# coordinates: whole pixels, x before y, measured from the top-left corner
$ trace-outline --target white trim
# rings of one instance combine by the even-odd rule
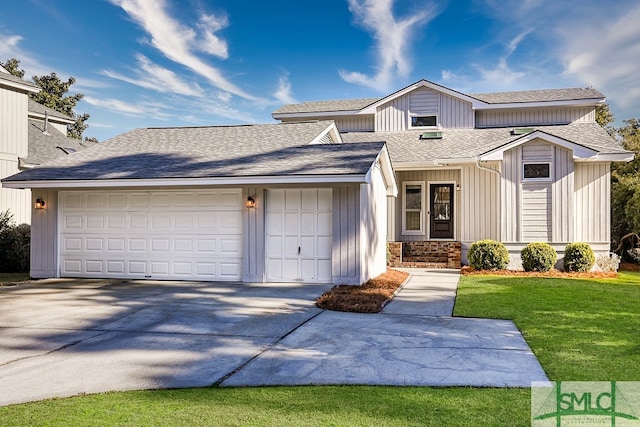
[[[404,181],[402,185],[402,196],[401,200],[402,206],[402,235],[425,235],[426,230],[425,223],[425,181]],[[407,230],[406,227],[406,187],[411,184],[412,186],[419,185],[421,189],[421,198],[420,221],[420,230]],[[409,210],[412,211],[417,211],[415,210]]]
[[[331,117],[338,116],[350,116],[358,114],[360,110],[343,110],[341,111],[325,111],[307,112],[303,112],[295,113],[297,112],[287,113],[272,113],[272,117],[277,120],[280,120],[290,118],[294,119],[305,118]]]
[[[22,90],[27,92],[36,93],[40,92],[41,89],[39,87],[35,87],[31,84],[26,82],[23,84],[21,83],[8,80],[0,79],[0,86],[4,86],[17,89]]]
[[[542,131],[536,130],[517,139],[478,156],[478,160],[485,161],[502,160],[504,152],[531,141],[536,139],[540,139],[550,143],[572,151],[574,159],[585,159],[592,158],[598,155],[598,151],[552,135]]]
[[[327,128],[316,136],[308,145],[318,145],[323,138],[328,134],[330,134],[330,137],[334,143],[339,144],[343,143],[341,136],[334,122],[332,122]]]
[[[431,130],[437,130],[441,129],[439,119],[439,113],[409,113],[408,117],[407,130],[424,130],[426,131]],[[412,117],[435,117],[436,124],[433,126],[412,126]]]
[[[458,192],[456,188],[457,182],[455,181],[427,181],[428,199],[428,209],[432,208],[431,207],[431,193],[430,188],[431,184],[439,185],[440,184],[449,184],[453,186],[452,191],[452,197],[451,201],[453,208],[450,214],[451,216],[453,228],[453,236],[450,238],[435,238],[431,237],[431,232],[430,227],[431,223],[430,216],[430,210],[426,211],[428,212],[429,219],[427,222],[427,226],[426,235],[429,241],[456,241],[457,231],[456,223],[457,219],[456,207],[457,209],[456,195]]]
[[[583,159],[574,159],[575,162],[585,163],[588,162],[629,162],[633,160],[636,155],[632,152],[625,153],[600,153],[594,157]]]
[[[54,180],[32,181],[2,181],[2,187],[7,188],[105,188],[132,187],[191,186],[226,185],[269,184],[346,183],[366,183],[366,175],[359,174],[355,175],[304,175],[282,176],[260,176],[238,177],[202,178],[127,179],[99,180]]]
[[[75,123],[75,121],[71,119],[60,117],[59,116],[47,115],[46,118],[49,122],[57,122],[61,124],[71,124]],[[38,119],[44,121],[45,119],[45,114],[29,111],[28,113],[28,117],[32,119]]]

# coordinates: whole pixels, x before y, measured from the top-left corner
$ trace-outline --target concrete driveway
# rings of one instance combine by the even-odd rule
[[[12,288],[0,288],[0,405],[104,391],[187,387],[280,384],[351,384],[529,386],[531,381],[545,381],[546,376],[513,322],[484,319],[458,319],[449,317],[458,277],[444,272],[432,277],[416,274],[382,314],[358,314],[324,311],[316,308],[313,301],[331,285],[288,283],[251,284],[211,282],[171,282],[63,279],[42,281]],[[445,307],[446,313],[438,315],[438,307]]]

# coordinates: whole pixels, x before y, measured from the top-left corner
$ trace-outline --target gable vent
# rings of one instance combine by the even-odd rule
[[[534,132],[535,129],[533,128],[513,128],[511,132],[512,135],[524,135],[529,133]]]
[[[420,135],[420,139],[441,139],[442,137],[442,132],[438,131],[432,131],[428,132],[425,132]]]

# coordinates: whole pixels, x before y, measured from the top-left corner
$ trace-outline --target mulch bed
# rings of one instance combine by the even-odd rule
[[[388,269],[385,273],[359,286],[345,285],[338,285],[326,292],[316,301],[316,305],[321,308],[337,311],[367,313],[376,313],[381,311],[386,303],[391,300],[395,292],[410,274],[392,269]]]
[[[494,275],[520,277],[544,277],[567,278],[613,278],[617,277],[617,272],[564,272],[554,269],[547,272],[530,272],[510,270],[476,270],[468,266],[464,266],[461,271],[463,275]]]

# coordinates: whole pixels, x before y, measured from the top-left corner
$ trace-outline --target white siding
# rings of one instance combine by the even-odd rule
[[[375,116],[371,115],[361,116],[342,117],[334,118],[336,126],[340,132],[370,131],[374,131],[374,117]]]
[[[552,186],[552,240],[555,242],[574,242],[574,164],[571,151],[558,147],[554,147],[554,156],[555,160],[554,171],[554,180]]]
[[[542,241],[547,242],[551,241],[551,183],[523,183],[522,188],[522,215],[521,219],[522,227],[522,242],[533,242]]]
[[[411,92],[407,95],[409,98],[409,108],[411,114],[438,114],[440,110],[440,93],[426,88],[420,88]]]
[[[242,259],[243,263],[242,268],[242,281],[247,282],[263,282],[265,278],[265,205],[266,195],[264,187],[252,186],[243,188],[242,199],[244,202],[250,196],[254,198],[255,202],[255,207],[250,209],[245,207],[243,218],[243,250]]]
[[[28,127],[27,112],[28,98],[26,94],[12,91],[4,88],[0,88],[0,154],[11,154],[20,157],[27,157],[28,153]]]
[[[359,262],[360,258],[360,190],[359,185],[335,186],[333,193],[333,233],[332,272],[334,283],[359,284],[361,274]]]
[[[31,191],[28,189],[13,189],[12,188],[0,188],[0,213],[9,210],[13,216],[13,220],[18,224],[25,223],[29,224],[31,221]],[[19,173],[17,156],[12,160],[7,160],[0,158],[0,179]]]
[[[425,226],[425,235],[402,235],[402,205],[404,202],[402,193],[397,196],[395,207],[395,241],[424,241],[429,240],[429,217],[426,215],[429,208],[429,193],[428,182],[450,182],[454,183],[454,240],[458,240],[460,235],[461,225],[461,217],[466,214],[464,210],[461,211],[461,191],[455,190],[455,185],[461,183],[460,170],[456,169],[444,169],[440,170],[400,171],[396,174],[398,188],[402,188],[405,181],[413,181],[424,182],[425,200],[425,205],[423,213],[423,219]]]
[[[440,94],[440,125],[444,128],[472,128],[475,126],[473,109],[471,107],[471,103],[454,98],[444,94]]]
[[[383,273],[386,271],[386,241],[385,237],[387,230],[387,205],[386,186],[380,169],[377,166],[372,169],[371,176],[371,184],[361,184],[361,218],[360,225],[361,229],[360,233],[361,239],[360,245],[361,249],[361,273],[360,282],[362,283]]]
[[[461,200],[461,225],[460,240],[465,243],[483,239],[499,240],[500,203],[499,186],[499,175],[479,168],[474,165],[467,165],[462,168]],[[484,165],[497,171],[498,164]]]
[[[522,126],[559,124],[577,122],[595,122],[595,111],[594,107],[567,107],[565,108],[533,108],[513,110],[489,110],[477,111],[476,116],[476,123],[477,127]]]
[[[375,131],[379,132],[396,131],[401,131],[406,130],[408,119],[409,103],[410,97],[406,95],[395,99],[377,108],[375,123]]]
[[[38,197],[45,201],[46,209],[34,209],[32,213],[31,232],[30,265],[30,275],[34,278],[43,278],[58,277],[58,191],[52,190],[34,189],[32,196],[33,204]]]
[[[520,186],[522,166],[522,147],[517,147],[513,149],[505,152],[503,157],[501,186],[502,190],[502,199],[501,204],[502,208],[501,221],[501,241],[506,242],[520,242],[520,219],[521,215],[520,192]]]
[[[576,163],[574,172],[575,178],[575,240],[592,243],[610,243],[610,163]]]

